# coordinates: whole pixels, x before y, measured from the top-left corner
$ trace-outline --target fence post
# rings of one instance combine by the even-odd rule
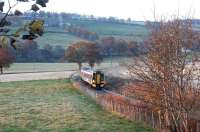
[[[159,124],[160,130],[162,129],[162,125],[161,116],[161,111],[158,111],[159,120]]]
[[[111,100],[112,110],[114,113],[114,105],[113,100]]]
[[[152,113],[152,121],[153,125],[152,123],[153,127],[154,128],[155,128],[154,115],[153,110]]]
[[[147,124],[147,112],[145,110],[145,121]]]

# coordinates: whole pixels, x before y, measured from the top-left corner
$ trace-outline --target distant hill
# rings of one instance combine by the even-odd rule
[[[104,37],[112,36],[118,38],[124,39],[129,41],[131,40],[140,41],[144,39],[148,35],[148,31],[146,27],[145,26],[137,25],[122,24],[110,23],[100,22],[81,20],[72,20],[67,22],[72,23],[80,27],[82,27],[90,31],[95,32],[98,34],[100,39]],[[83,40],[83,38],[78,37],[74,35],[67,33],[66,34],[57,32],[59,33],[45,33],[44,36],[38,39],[37,40],[40,45],[46,44],[55,45],[61,45],[65,47],[68,47],[68,45],[74,42],[81,40]],[[67,27],[63,28],[57,27],[59,28],[51,27],[46,27],[46,31],[56,31],[65,32],[67,31]]]
[[[148,35],[148,30],[143,21],[135,21],[130,19],[130,18],[126,20],[113,17],[106,18],[104,17],[98,17],[81,15],[77,14],[63,13],[58,13],[44,12],[34,13],[26,12],[23,17],[22,15],[18,18],[11,16],[10,15],[9,20],[13,21],[14,25],[12,25],[16,28],[22,25],[27,21],[29,21],[35,19],[35,18],[42,19],[45,21],[45,29],[48,33],[45,33],[43,37],[37,39],[38,44],[42,47],[42,46],[46,44],[55,45],[60,45],[64,47],[68,47],[71,43],[81,40],[84,40],[81,37],[67,32],[68,28],[73,25],[74,26],[80,27],[85,29],[89,31],[97,33],[100,39],[104,37],[111,36],[129,41],[131,40],[140,41],[144,40]],[[196,30],[200,30],[200,20],[196,19],[195,19],[193,20],[192,20],[194,27]]]
[[[68,47],[71,43],[84,39],[77,36],[73,35],[69,33],[64,34],[63,32],[67,32],[68,28],[73,25],[74,26],[81,27],[90,31],[93,32],[97,33],[100,39],[104,37],[111,36],[118,38],[121,38],[129,41],[130,40],[140,41],[144,39],[148,35],[148,31],[146,27],[144,22],[134,21],[128,20],[124,20],[113,18],[98,18],[83,16],[75,14],[65,14],[61,13],[61,14],[45,12],[40,12],[39,14],[25,13],[24,20],[25,21],[31,20],[37,17],[40,19],[44,19],[45,21],[45,30],[47,31],[51,31],[51,33],[47,33],[42,37],[38,39],[37,40],[39,44],[41,46],[45,44],[56,45],[61,45],[64,47]],[[53,31],[58,32],[56,33],[52,33]],[[61,32],[63,33],[58,33]]]

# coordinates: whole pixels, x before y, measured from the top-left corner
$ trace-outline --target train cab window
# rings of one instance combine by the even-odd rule
[[[101,75],[102,74],[98,73],[96,75],[96,83],[99,84],[100,84],[101,80]]]

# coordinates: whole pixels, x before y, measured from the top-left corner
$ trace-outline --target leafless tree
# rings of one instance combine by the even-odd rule
[[[3,68],[5,67],[9,67],[10,65],[11,64],[12,64],[14,60],[14,56],[6,49],[4,48],[0,48],[0,74],[3,74]]]
[[[194,52],[191,50],[193,46],[199,44],[199,36],[198,32],[193,31],[191,21],[187,20],[177,20],[176,20],[164,22],[165,21],[158,22],[151,27],[153,27],[148,40],[146,44],[147,51],[146,55],[134,59],[133,63],[127,63],[126,65],[133,79],[139,81],[141,85],[141,92],[140,90],[135,93],[136,97],[151,105],[152,108],[159,113],[160,119],[164,126],[172,131],[181,132],[186,132],[193,131],[193,128],[191,128],[189,120],[194,116],[194,113],[197,113],[199,109],[198,107],[200,98],[199,94],[200,86],[200,69],[199,62],[198,53]]]

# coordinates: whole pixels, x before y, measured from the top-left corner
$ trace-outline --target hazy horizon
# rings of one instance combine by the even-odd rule
[[[141,1],[133,0],[98,0],[65,0],[67,1],[59,0],[49,0],[47,7],[42,9],[44,11],[58,12],[75,13],[83,15],[93,15],[97,17],[109,17],[111,16],[125,19],[130,18],[133,20],[141,21],[150,20],[156,20],[153,18],[161,19],[159,18],[164,17],[165,19],[169,19],[173,16],[179,16],[180,18],[184,18],[186,17],[200,19],[200,8],[197,7],[200,5],[200,0],[139,0]],[[26,11],[30,9],[30,6],[32,2],[28,3],[20,3],[16,8],[20,10],[21,11]],[[154,17],[154,13],[155,11],[155,15]]]

